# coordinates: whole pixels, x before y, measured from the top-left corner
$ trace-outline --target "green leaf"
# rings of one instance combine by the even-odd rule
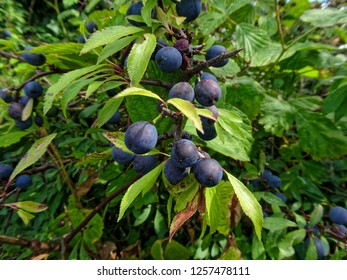
[[[291,56],[296,53],[297,49],[296,50],[295,46],[287,50],[283,53],[282,54],[283,49],[281,44],[276,42],[272,42],[263,47],[260,48],[255,51],[250,64],[251,67],[260,67],[269,65],[277,61],[281,61]]]
[[[272,193],[268,192],[261,192],[259,193],[262,199],[271,205],[274,205],[283,207],[287,207],[287,205],[279,198]]]
[[[25,155],[23,156],[11,175],[10,180],[11,181],[21,172],[25,169],[33,164],[41,158],[42,156],[46,151],[48,146],[54,138],[55,138],[56,134],[51,134],[36,141]]]
[[[154,98],[163,102],[164,102],[158,95],[150,91],[146,90],[142,88],[132,87],[131,87],[124,90],[115,96],[114,98],[120,98],[130,96],[144,96],[152,98]]]
[[[31,53],[43,53],[46,55],[55,55],[53,56],[60,55],[75,54],[79,54],[83,46],[83,45],[79,43],[75,43],[69,42],[71,43],[62,43],[48,44],[40,46],[34,48],[29,51]],[[26,52],[28,52],[27,49]]]
[[[189,219],[197,212],[200,200],[200,193],[196,193],[195,195],[187,205],[186,208],[177,213],[174,217],[170,225],[169,239],[170,241],[173,237],[186,221]]]
[[[30,118],[31,115],[33,111],[34,101],[34,99],[32,98],[30,98],[24,108],[22,112],[22,116],[21,120],[24,121],[25,121]]]
[[[202,132],[203,132],[201,120],[198,114],[198,111],[196,107],[190,102],[189,101],[178,98],[170,98],[167,103],[173,105],[193,123],[196,129]]]
[[[347,22],[347,10],[345,9],[329,8],[325,8],[323,9],[314,9],[308,10],[303,13],[300,18],[303,21],[311,24],[316,27],[332,27],[338,24],[346,24]]]
[[[152,256],[154,260],[164,260],[164,254],[162,245],[162,241],[160,240],[156,240],[153,244],[151,248],[151,256]]]
[[[84,75],[94,71],[100,68],[106,66],[102,64],[98,65],[95,65],[86,67],[72,71],[69,72],[61,76],[61,77],[58,82],[54,84],[48,88],[46,94],[45,92],[44,110],[44,114],[46,114],[50,108],[51,108],[55,98],[58,94],[70,85],[71,83],[79,78]]]
[[[151,26],[152,21],[151,18],[153,8],[156,6],[157,2],[156,0],[146,0],[148,1],[144,1],[144,5],[142,9],[141,10],[141,14],[145,23],[148,25],[146,26]]]
[[[289,258],[295,254],[295,249],[291,246],[301,243],[304,239],[306,235],[306,231],[304,229],[300,229],[287,233],[286,236],[279,242],[278,246],[279,250],[279,259]]]
[[[236,26],[236,40],[238,48],[244,48],[244,51],[240,55],[244,57],[247,61],[251,61],[254,54],[258,49],[262,48],[270,43],[270,40],[267,33],[263,30],[251,24],[245,23],[241,23]]]
[[[232,83],[228,82],[226,84],[226,93],[222,100],[224,104],[231,104],[239,109],[246,114],[251,121],[255,119],[258,115],[260,113],[261,103],[263,100],[265,91],[263,87],[257,82],[253,79],[248,77],[238,77],[233,79]]]
[[[252,242],[252,260],[265,260],[266,258],[266,254],[264,246],[262,242],[255,236],[257,235],[253,235]]]
[[[99,63],[111,56],[115,53],[121,50],[138,38],[138,35],[133,35],[135,36],[130,36],[119,39],[106,45],[102,50],[99,55],[97,63]]]
[[[93,123],[93,127],[100,127],[104,125],[113,115],[118,109],[122,103],[123,102],[123,98],[115,98],[113,97],[106,102],[100,111],[99,111],[97,120],[96,121],[94,125]]]
[[[225,172],[239,200],[241,207],[244,212],[252,221],[257,235],[260,240],[261,238],[261,231],[263,223],[263,218],[262,209],[260,205],[250,190],[240,181],[232,175],[226,171]]]
[[[259,121],[264,127],[265,131],[269,132],[274,135],[281,137],[284,131],[288,131],[294,123],[296,111],[289,103],[281,98],[275,98],[265,94],[265,99],[262,104],[261,111],[261,117]]]
[[[276,217],[267,217],[269,218],[265,218],[264,221],[263,228],[267,229],[272,231],[285,229],[288,227],[297,227],[297,225],[296,223],[291,221],[284,218]]]
[[[163,239],[165,236],[168,230],[168,228],[165,220],[164,217],[159,210],[159,207],[156,211],[156,214],[154,220],[154,228],[155,232],[157,235],[159,239]]]
[[[317,260],[318,258],[317,250],[313,238],[310,237],[309,240],[309,244],[307,249],[306,254],[305,260]]]
[[[17,211],[17,213],[24,223],[25,225],[29,225],[27,224],[29,223],[31,219],[35,218],[35,216],[34,215],[30,213],[20,209],[20,210]]]
[[[313,211],[310,216],[310,221],[309,225],[312,226],[320,222],[322,218],[324,213],[324,209],[322,205],[318,204],[319,205],[316,205]]]
[[[164,167],[164,163],[161,163],[161,164],[151,171],[143,176],[129,187],[127,191],[124,195],[121,202],[119,216],[117,220],[118,223],[121,220],[124,215],[126,210],[130,207],[131,204],[135,199],[142,191],[142,190],[147,189],[153,186],[161,172]]]
[[[48,206],[43,204],[38,203],[31,201],[20,201],[22,202],[11,203],[9,204],[26,211],[32,213],[38,213],[44,211],[48,209]]]
[[[81,51],[81,54],[87,53],[91,50],[100,46],[105,45],[109,43],[114,42],[123,37],[143,32],[143,30],[137,27],[131,26],[113,26],[111,27],[106,27],[106,28],[99,31],[94,32],[84,45]]]
[[[347,154],[347,138],[342,131],[337,128],[330,120],[318,113],[303,113],[305,112],[296,114],[296,120],[298,131],[299,139],[299,143],[303,150],[311,155],[315,160],[325,158],[336,158]]]
[[[65,118],[66,116],[66,110],[68,103],[76,97],[82,89],[97,79],[99,77],[95,77],[91,79],[85,79],[87,80],[81,79],[83,80],[78,80],[74,82],[64,90],[63,95],[61,101],[61,105]]]
[[[134,44],[128,57],[127,67],[132,86],[138,86],[142,78],[145,73],[152,54],[156,46],[156,37],[152,34],[144,34],[144,37],[139,38],[135,44]]]
[[[334,113],[334,121],[338,121],[343,117],[347,115],[347,93],[346,95],[347,89],[347,83],[344,83],[344,84],[336,89],[329,93],[328,97],[324,100],[323,111],[324,114],[326,115],[330,113]]]
[[[17,132],[13,132],[6,134],[0,136],[0,147],[7,147],[19,142],[23,137],[31,133],[30,131],[19,131]]]
[[[188,260],[192,254],[186,247],[174,240],[171,240],[167,245],[165,249],[164,254],[165,260]]]
[[[197,181],[195,180],[191,180],[184,191],[180,193],[180,194],[177,199],[176,202],[174,209],[175,212],[178,212],[184,209],[188,203],[192,200],[198,191],[199,187],[199,185]]]
[[[148,98],[145,96],[128,96],[126,99],[126,105],[125,103],[130,118],[132,122],[143,121],[148,121],[150,122],[156,118],[159,114],[157,107],[158,106],[158,102],[156,99]],[[141,110],[138,109],[141,108]]]
[[[136,219],[133,225],[135,227],[140,225],[144,223],[148,218],[151,212],[152,206],[151,204],[149,205],[142,210],[139,211],[141,211],[140,215],[134,217],[136,217]]]
[[[215,187],[211,188],[205,188],[204,195],[205,193],[206,207],[206,211],[207,215],[205,218],[207,223],[210,227],[210,234],[212,234],[216,231],[218,231],[222,234],[227,235],[230,229],[230,211],[229,207],[234,192],[232,187],[229,182],[223,181]]]

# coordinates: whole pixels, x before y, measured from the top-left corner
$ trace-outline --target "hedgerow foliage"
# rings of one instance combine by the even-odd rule
[[[201,14],[189,23],[176,7],[180,1],[144,0],[140,15],[126,14],[133,1],[77,1],[73,0],[17,1],[4,0],[0,6],[2,38],[0,42],[0,149],[0,259],[322,259],[346,259],[346,222],[347,120],[346,39],[347,10],[345,5],[333,0],[323,4],[302,1],[268,1],[226,0],[202,1]],[[119,163],[118,153],[134,154],[134,150],[123,140],[130,124],[144,121],[155,126],[158,136],[155,147],[144,153],[152,156],[153,167],[141,171],[134,159],[143,155],[130,156],[130,160]],[[169,97],[169,91],[176,83],[187,82],[197,91],[204,72],[213,74],[218,80],[210,82],[221,89],[221,95],[213,101],[218,110],[217,117],[200,102]],[[174,186],[164,169],[174,156],[173,148],[179,139],[187,139],[195,144],[199,155],[192,164],[180,168],[182,178]],[[178,48],[182,62],[178,71],[163,71],[155,55],[164,44]],[[210,157],[222,166],[222,180],[212,187],[214,178],[200,178],[209,173],[195,162]],[[226,49],[214,58],[204,56],[213,45],[221,45]],[[44,89],[35,96],[27,93],[35,87],[34,80]]]

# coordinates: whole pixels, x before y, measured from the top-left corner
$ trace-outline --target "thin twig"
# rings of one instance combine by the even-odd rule
[[[124,192],[136,181],[141,177],[137,175],[137,177],[111,194],[107,197],[90,212],[90,213],[78,226],[67,235],[64,238],[64,243],[65,245],[69,243],[88,223],[98,212],[116,197]]]
[[[220,55],[209,60],[201,63],[192,68],[188,68],[184,73],[188,80],[193,76],[199,73],[204,69],[217,64],[223,61],[228,58],[235,56],[244,49],[242,47],[231,52],[225,52]]]

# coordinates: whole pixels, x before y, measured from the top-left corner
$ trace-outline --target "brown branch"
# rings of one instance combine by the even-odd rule
[[[188,80],[193,76],[199,73],[204,69],[219,63],[223,61],[228,58],[235,56],[244,49],[242,47],[231,52],[227,52],[223,53],[222,54],[207,61],[200,63],[194,67],[192,68],[188,68],[184,73]]]
[[[47,170],[52,168],[56,168],[57,167],[56,164],[52,163],[47,163],[40,166],[34,167],[23,171],[22,173],[29,174],[33,174],[40,173]],[[73,160],[64,160],[63,163],[66,164],[71,162]]]
[[[138,176],[130,182],[114,192],[104,199],[101,203],[97,205],[87,217],[73,230],[67,235],[64,238],[64,244],[68,244],[88,223],[97,213],[116,197],[124,192],[136,181],[141,177],[139,176]]]
[[[59,250],[59,245],[51,242],[43,242],[36,240],[30,240],[14,237],[12,237],[4,235],[0,235],[0,244],[4,244],[17,245],[25,247],[29,247],[34,251],[32,252],[37,252],[41,250],[48,252],[52,250],[55,251]]]
[[[66,73],[67,71],[60,69],[55,69],[53,70],[52,70],[44,72],[40,72],[31,77],[27,80],[17,87],[14,87],[13,90],[20,91],[28,82],[33,81],[41,77],[42,77],[54,74],[61,73]]]
[[[6,52],[2,50],[0,50],[0,55],[6,58],[10,58],[8,59],[13,58],[19,60],[23,62],[25,62],[25,61],[21,56],[17,56]]]
[[[163,81],[159,80],[142,80],[141,79],[140,84],[145,85],[149,85],[153,86],[162,87],[169,89],[171,89],[173,85],[173,83]],[[124,80],[130,83],[130,78],[126,77],[123,77]]]

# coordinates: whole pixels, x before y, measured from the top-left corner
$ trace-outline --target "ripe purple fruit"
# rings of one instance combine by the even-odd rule
[[[11,33],[9,30],[4,30],[2,34],[3,35],[3,39],[5,39],[5,40],[9,38],[9,36],[10,38],[12,34]]]
[[[220,45],[213,45],[207,52],[205,56],[206,60],[209,60],[218,56],[227,51],[225,47]],[[230,58],[227,58],[222,61],[218,63],[213,65],[215,67],[222,67],[228,63],[229,59]]]
[[[8,109],[8,113],[10,117],[16,120],[21,120],[22,114],[22,112],[24,108],[20,103],[12,102]]]
[[[167,180],[168,180],[170,184],[175,185],[182,181],[188,174],[188,168],[181,168],[177,167],[172,159],[169,159],[166,163],[164,169],[164,174]]]
[[[199,104],[203,105],[201,106],[209,107],[213,105],[221,98],[221,93],[222,95],[221,89],[218,84],[215,81],[211,80],[203,80],[196,84],[195,89],[195,97]]]
[[[337,225],[333,225],[332,230],[335,233],[340,237],[342,238],[346,238],[347,236],[347,228],[343,225],[335,224]]]
[[[196,146],[192,141],[185,139],[181,139],[174,143],[174,144],[173,148],[171,152],[171,158],[173,162],[177,167],[181,168],[190,167],[194,165],[197,161],[199,158],[199,154],[198,150]]]
[[[187,52],[189,50],[189,46],[190,44],[188,40],[183,38],[184,39],[180,39],[175,42],[174,46],[178,51],[183,52]]]
[[[190,22],[194,20],[199,16],[201,12],[202,6],[201,0],[181,0],[180,2],[176,2],[176,10],[178,15],[184,17],[186,17],[185,22]]]
[[[92,21],[90,21],[86,23],[86,28],[90,34],[91,33],[92,33],[96,31],[97,29],[98,31],[98,27],[96,23]]]
[[[169,92],[169,99],[174,98],[178,98],[183,99],[188,101],[193,102],[194,98],[194,90],[190,84],[186,82],[179,82],[172,87]]]
[[[331,221],[337,224],[341,224],[342,225],[347,224],[347,209],[344,208],[339,206],[334,206],[336,207],[332,207],[329,212],[329,217]]]
[[[181,54],[176,48],[172,47],[163,47],[156,53],[155,57],[155,61],[159,69],[164,72],[174,72],[178,70],[181,66],[182,62],[182,56]]]
[[[127,148],[136,154],[144,154],[150,151],[156,146],[158,135],[156,128],[148,122],[144,121],[139,121],[129,126],[125,133],[124,141]]]
[[[125,152],[118,148],[114,146],[112,150],[112,157],[114,161],[120,164],[127,164],[134,160],[135,155]],[[113,145],[112,142],[111,144]]]
[[[137,2],[130,5],[126,13],[126,16],[137,15],[141,16],[141,10],[143,6],[143,3],[140,1],[141,2]],[[139,27],[145,25],[145,23],[136,21],[134,20],[128,19],[128,21],[131,25]]]
[[[285,203],[287,202],[287,198],[284,194],[280,192],[276,192],[275,194],[274,192],[275,196],[277,196],[279,198]]]
[[[15,123],[16,127],[20,129],[20,130],[24,130],[30,128],[32,125],[32,119],[30,118],[24,121],[19,120],[15,120]]]
[[[24,190],[28,188],[32,183],[32,179],[30,175],[24,174],[17,177],[14,183],[15,186],[22,190]]]
[[[0,179],[9,179],[13,171],[13,169],[10,165],[6,164],[4,164],[0,162]]]
[[[199,183],[207,187],[211,187],[217,185],[221,180],[223,175],[222,168],[218,162],[214,159],[207,158],[203,158],[197,162],[193,169],[193,172],[196,179]]]
[[[39,83],[35,81],[30,81],[32,82],[28,82],[24,87],[24,89],[25,95],[29,98],[37,98],[41,96],[43,92],[43,88],[42,87]]]
[[[212,74],[207,72],[203,72],[201,76],[200,77],[200,81],[205,80],[212,80],[216,82],[217,84],[218,82],[218,81],[216,77]],[[199,81],[198,77],[195,82],[196,85]]]
[[[140,175],[144,175],[146,174],[155,168],[157,163],[157,160],[155,155],[142,156],[136,155],[133,162],[133,166],[135,171]]]
[[[39,66],[43,65],[46,61],[46,58],[44,54],[42,53],[35,53],[23,52],[22,55],[22,57],[25,61],[26,62],[34,66]],[[31,46],[27,47],[26,46],[25,50],[30,50],[34,48]]]
[[[43,125],[44,121],[42,117],[38,115],[37,115],[34,117],[34,121],[37,126],[41,127]]]
[[[214,124],[210,125],[204,125],[203,123],[202,127],[204,132],[203,133],[198,130],[196,130],[199,137],[204,140],[207,141],[213,140],[213,139],[217,137],[217,133]]]
[[[0,89],[0,98],[4,100],[4,102],[9,103],[13,101],[11,100],[13,100],[11,95],[10,94],[7,90],[8,89],[2,88],[4,89]]]
[[[113,115],[107,122],[107,124],[116,124],[120,122],[121,118],[121,113],[117,110]]]
[[[206,109],[210,110],[213,116],[215,118],[213,119],[202,116],[200,116],[200,118],[203,126],[204,125],[212,125],[216,122],[217,118],[218,120],[219,112],[216,106],[212,105],[214,106],[207,107]]]

